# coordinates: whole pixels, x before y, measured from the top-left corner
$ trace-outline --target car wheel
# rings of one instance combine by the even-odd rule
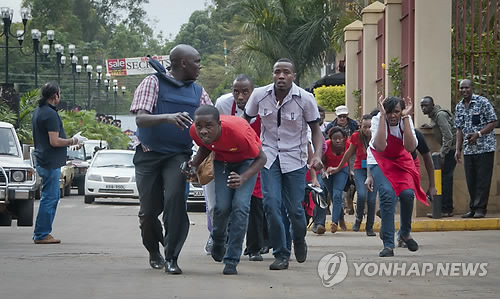
[[[66,196],[70,196],[71,194],[71,184],[67,184],[69,185],[65,185],[64,190],[64,195]]]
[[[86,196],[88,195],[84,196],[84,203],[89,204],[93,203],[95,201],[95,197],[93,196]]]
[[[0,226],[11,226],[12,221],[12,217],[7,210],[5,213],[0,213]]]
[[[83,181],[79,183],[78,186],[78,195],[84,195],[85,192],[84,189],[85,182]]]
[[[39,187],[35,190],[35,199],[39,200],[41,197],[41,186]]]
[[[17,225],[20,226],[33,226],[34,201],[32,200],[16,200],[14,203],[15,208],[14,210],[17,216]]]

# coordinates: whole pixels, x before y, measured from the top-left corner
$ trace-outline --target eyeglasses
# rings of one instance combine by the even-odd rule
[[[346,118],[349,116],[345,115],[338,115],[337,118]]]

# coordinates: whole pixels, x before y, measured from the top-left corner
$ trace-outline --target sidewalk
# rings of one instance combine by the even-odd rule
[[[461,214],[450,217],[439,219],[434,219],[426,217],[414,217],[412,220],[412,224],[411,228],[412,232],[424,232],[447,231],[466,231],[489,230],[500,230],[500,214],[487,214],[486,218],[478,219],[471,218],[465,219],[461,218]],[[348,231],[352,231],[352,226],[355,220],[355,215],[345,215],[346,224]],[[374,231],[378,232],[380,228],[380,218],[375,216]],[[399,229],[399,214],[395,214],[395,222],[396,230]],[[327,220],[326,229],[329,231],[331,220],[331,216],[327,214]],[[360,231],[365,231],[365,225],[366,217],[365,217],[361,226]]]

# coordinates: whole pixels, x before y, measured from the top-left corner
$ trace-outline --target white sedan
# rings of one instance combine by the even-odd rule
[[[96,153],[92,160],[85,177],[85,193],[84,202],[89,204],[99,197],[139,198],[135,177],[135,168],[133,163],[134,151],[128,150],[101,150]]]

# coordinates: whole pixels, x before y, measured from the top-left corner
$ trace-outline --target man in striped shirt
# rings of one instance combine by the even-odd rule
[[[137,135],[140,145],[136,146],[134,161],[136,172],[136,180],[139,193],[140,205],[139,216],[141,232],[143,243],[149,253],[150,266],[155,269],[164,269],[169,274],[181,274],[182,272],[177,263],[178,256],[187,237],[189,226],[185,197],[186,181],[178,166],[190,159],[192,152],[192,140],[189,134],[189,130],[195,110],[201,105],[212,105],[210,98],[204,89],[194,82],[197,78],[202,67],[200,63],[201,58],[197,50],[188,45],[179,44],[170,51],[171,70],[168,74],[165,69],[153,75],[146,77],[136,89],[130,111],[136,115]],[[165,230],[165,236],[158,216],[162,213]],[[160,243],[164,246],[165,260],[160,252]]]

